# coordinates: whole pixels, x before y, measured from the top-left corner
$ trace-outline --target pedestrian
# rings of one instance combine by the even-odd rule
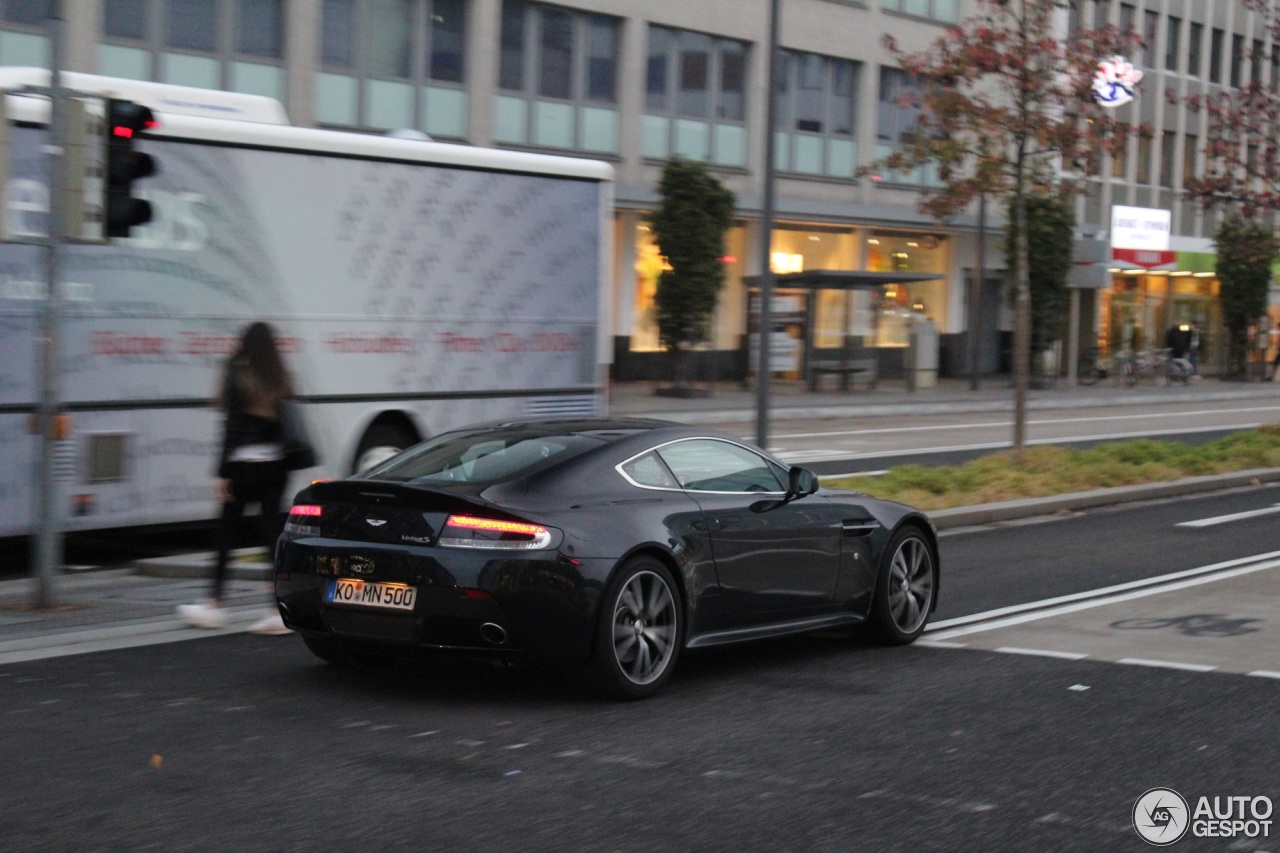
[[[283,402],[293,395],[292,383],[280,354],[271,325],[257,321],[246,328],[233,355],[227,360],[217,395],[217,405],[224,415],[222,440],[216,470],[215,494],[221,506],[210,600],[178,606],[178,614],[190,624],[204,628],[220,628],[226,624],[224,596],[228,555],[248,506],[258,504],[258,543],[270,549],[282,528],[280,509],[288,475],[281,440],[281,414]],[[289,633],[275,607],[249,630],[257,633],[276,634]]]

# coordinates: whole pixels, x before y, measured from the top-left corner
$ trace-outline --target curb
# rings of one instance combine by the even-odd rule
[[[1280,468],[1263,468],[1224,474],[1208,475],[1154,483],[1114,487],[1088,491],[931,511],[926,513],[939,530],[981,525],[1062,512],[1082,510],[1126,503],[1210,492],[1265,483],[1280,482]]]

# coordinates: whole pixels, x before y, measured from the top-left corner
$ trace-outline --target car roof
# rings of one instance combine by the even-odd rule
[[[534,418],[499,420],[472,424],[453,431],[465,433],[502,430],[523,431],[533,435],[589,435],[609,442],[630,435],[658,430],[686,428],[682,425],[669,421],[647,418],[615,417],[575,417],[571,418]]]

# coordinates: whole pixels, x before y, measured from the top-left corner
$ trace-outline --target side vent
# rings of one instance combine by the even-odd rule
[[[542,398],[531,398],[525,403],[524,410],[525,416],[531,417],[581,416],[593,417],[598,414],[595,395],[544,397]]]
[[[92,484],[119,482],[125,481],[129,477],[128,464],[130,433],[95,433],[86,436],[86,482]]]

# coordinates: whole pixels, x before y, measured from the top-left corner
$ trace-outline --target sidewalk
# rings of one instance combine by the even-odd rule
[[[206,597],[212,554],[196,554],[141,560],[124,569],[69,569],[56,580],[53,609],[35,610],[36,587],[34,578],[0,581],[0,665],[87,652],[245,632],[269,605],[270,565],[241,552],[228,587],[228,626],[218,632],[191,628],[176,617],[175,606]],[[844,418],[948,412],[995,412],[1012,410],[1012,391],[1006,379],[986,378],[975,392],[966,380],[942,379],[936,388],[910,391],[903,382],[883,381],[873,390],[810,392],[800,383],[774,381],[770,387],[770,421],[792,418]],[[1280,468],[1233,474],[946,510],[929,514],[942,530],[1174,495],[1280,481]],[[1280,401],[1280,383],[1236,382],[1204,379],[1185,386],[1127,388],[1105,383],[1091,387],[1036,389],[1029,393],[1029,409],[1040,410],[1103,406],[1202,403],[1238,400]],[[625,383],[610,389],[611,414],[651,417],[707,426],[754,425],[756,413],[756,391],[736,384],[718,383],[705,398],[676,398],[654,395],[658,383]]]
[[[875,389],[809,391],[803,382],[773,380],[769,387],[769,419],[874,417],[891,415],[1013,411],[1013,391],[1007,377],[982,377],[977,390],[973,390],[969,379],[942,378],[935,388],[910,391],[903,380],[881,380]],[[1158,386],[1145,382],[1130,388],[1106,379],[1093,386],[1067,387],[1064,379],[1055,387],[1028,391],[1028,409],[1035,410],[1261,399],[1280,402],[1280,383],[1223,381],[1216,378],[1202,378],[1185,385]],[[697,425],[754,424],[757,410],[756,390],[737,383],[724,382],[694,386],[709,392],[708,397],[687,399],[656,395],[654,391],[666,382],[617,383],[609,391],[609,410],[612,415],[652,417]]]

